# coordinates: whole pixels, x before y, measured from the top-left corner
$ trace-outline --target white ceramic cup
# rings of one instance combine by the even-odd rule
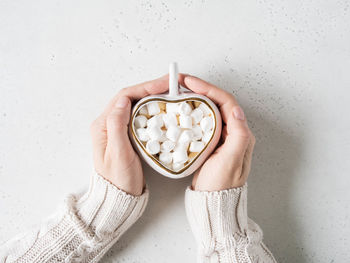
[[[161,94],[149,96],[142,99],[135,104],[132,110],[131,118],[129,128],[129,132],[130,138],[135,149],[144,160],[147,163],[155,170],[161,174],[168,177],[177,179],[191,175],[194,171],[198,169],[210,155],[212,153],[220,139],[222,127],[222,122],[220,112],[215,104],[210,99],[205,96],[191,92],[187,89],[180,87],[178,83],[178,69],[176,63],[171,63],[169,69],[169,94]],[[205,104],[212,111],[214,119],[214,125],[212,135],[210,139],[201,152],[197,154],[195,158],[187,165],[183,168],[177,171],[175,171],[163,165],[158,159],[147,152],[145,147],[136,135],[136,130],[134,126],[134,119],[141,107],[151,102],[182,102],[184,101],[198,101]]]

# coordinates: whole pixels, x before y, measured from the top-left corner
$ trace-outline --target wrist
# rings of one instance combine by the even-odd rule
[[[186,212],[191,226],[194,233],[199,239],[203,238],[206,239],[225,240],[231,237],[235,233],[244,233],[247,229],[248,221],[247,212],[247,183],[241,187],[218,191],[195,191],[188,188],[185,196]]]
[[[117,230],[127,228],[141,216],[147,203],[149,194],[147,188],[142,195],[138,196],[130,195],[109,182],[99,175],[95,174],[91,179],[89,190],[73,204],[73,209],[76,210],[76,213],[83,226],[89,227],[94,230],[96,235],[112,234]]]
[[[193,180],[191,188],[195,191],[199,191],[210,192],[227,190],[235,188],[243,187],[246,183],[246,180],[240,177],[234,177],[233,178],[231,174],[227,177],[223,176],[212,178],[216,180],[213,180],[206,175],[204,176],[199,176]]]

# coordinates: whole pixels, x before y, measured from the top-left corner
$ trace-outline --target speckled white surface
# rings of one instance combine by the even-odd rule
[[[249,214],[264,230],[265,242],[280,262],[348,262],[350,258],[350,207],[349,159],[350,155],[350,106],[350,1],[311,0],[263,1],[157,1],[49,1],[1,0],[0,5],[0,243],[37,222],[55,209],[66,193],[85,187],[92,170],[89,131],[89,124],[114,94],[122,87],[153,78],[166,73],[169,61],[178,61],[181,70],[202,77],[235,94],[245,110],[257,139],[253,167],[249,182]],[[139,222],[127,232],[106,256],[102,262],[194,262],[196,248],[185,217],[183,202],[183,193],[191,178],[176,181],[164,178],[146,168],[147,180],[151,190],[151,198],[146,212]]]

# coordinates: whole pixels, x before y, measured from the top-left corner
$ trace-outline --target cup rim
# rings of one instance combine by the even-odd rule
[[[195,162],[204,152],[210,144],[214,136],[217,129],[217,117],[213,108],[207,101],[207,98],[200,98],[197,94],[196,97],[187,97],[178,99],[174,99],[154,96],[148,99],[141,100],[135,105],[130,119],[129,128],[131,132],[134,139],[138,145],[151,160],[157,165],[161,168],[174,175],[178,175],[182,173],[192,166]],[[214,119],[214,127],[211,136],[209,140],[201,152],[198,153],[194,159],[181,169],[178,171],[174,171],[165,166],[156,158],[152,155],[148,153],[144,145],[138,138],[134,129],[134,119],[141,106],[142,106],[152,101],[159,101],[175,103],[186,101],[194,100],[200,101],[206,104],[210,109],[213,115]],[[188,95],[190,94],[182,93]]]

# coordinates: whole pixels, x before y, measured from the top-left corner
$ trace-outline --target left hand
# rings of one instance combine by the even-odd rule
[[[93,156],[96,172],[110,182],[120,189],[132,195],[141,195],[145,184],[140,159],[133,149],[128,136],[128,124],[130,119],[131,103],[134,100],[138,100],[149,95],[162,93],[168,90],[168,75],[161,78],[126,88],[122,89],[112,100],[101,115],[91,124],[91,131],[93,146]]]

